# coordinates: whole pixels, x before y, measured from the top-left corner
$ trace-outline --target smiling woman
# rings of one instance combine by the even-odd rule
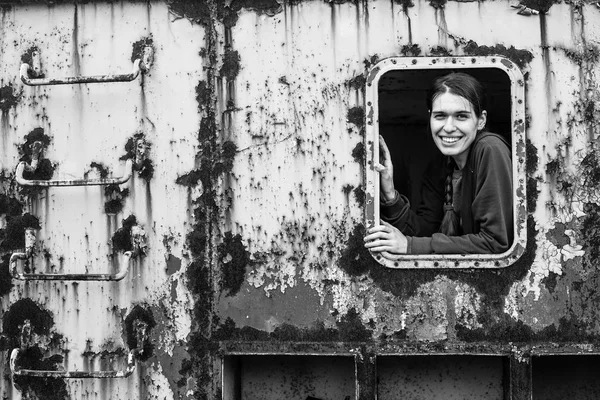
[[[365,246],[373,252],[392,259],[401,254],[496,254],[508,251],[513,241],[512,167],[510,146],[502,136],[486,131],[487,114],[485,93],[479,81],[470,75],[460,72],[446,75],[436,79],[427,97],[431,137],[438,150],[429,165],[423,179],[420,204],[416,210],[411,208],[410,199],[396,190],[394,179],[394,165],[390,151],[384,139],[380,137],[380,163],[374,166],[379,173],[382,224],[370,228],[365,239]]]

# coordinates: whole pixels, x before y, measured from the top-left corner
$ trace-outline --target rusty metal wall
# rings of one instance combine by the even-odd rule
[[[598,352],[598,273],[600,157],[597,141],[600,8],[589,1],[448,1],[442,0],[333,2],[313,1],[173,1],[165,2],[94,2],[82,4],[45,2],[4,2],[0,9],[0,110],[2,185],[0,203],[2,238],[2,333],[1,394],[6,398],[140,399],[219,398],[261,397],[239,389],[250,383],[241,376],[232,384],[222,358],[285,355],[342,356],[355,362],[353,378],[332,367],[332,380],[343,381],[331,396],[346,395],[347,379],[356,379],[351,398],[374,399],[377,395],[377,357],[411,354],[462,354],[502,356],[507,359],[500,390],[495,368],[489,375],[494,391],[508,398],[528,398],[532,390],[530,355]],[[377,264],[363,248],[365,193],[365,76],[372,66],[389,56],[501,56],[519,65],[525,77],[527,126],[527,249],[516,264],[497,270],[391,270]],[[107,193],[103,187],[30,189],[15,183],[15,168],[22,157],[30,157],[32,140],[45,141],[46,172],[57,180],[120,175],[136,141],[142,137],[148,146],[148,161],[128,182]],[[115,273],[131,245],[132,224],[145,232],[147,248],[136,256],[126,277],[118,282],[19,281],[9,276],[9,256],[24,249],[25,227],[35,228],[38,243],[30,268],[67,273]],[[138,344],[131,327],[136,319],[148,323],[148,340],[131,377],[114,379],[11,378],[8,362],[11,350],[23,346],[22,324],[31,319],[35,352],[22,352],[21,367],[93,371],[125,368],[126,353]],[[154,63],[133,82],[31,87],[20,82],[19,67],[38,49],[43,74],[48,78],[129,73],[143,45],[154,49]],[[294,374],[302,383],[261,396],[320,397],[306,388],[328,388],[328,379],[310,381],[317,374],[328,372],[312,360],[315,370]]]

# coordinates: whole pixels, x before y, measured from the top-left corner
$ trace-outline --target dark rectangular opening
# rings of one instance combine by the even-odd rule
[[[588,400],[600,400],[600,355],[560,355],[558,356],[540,356],[532,357],[532,376],[533,400],[563,400],[567,399]]]
[[[421,197],[421,187],[426,168],[434,154],[438,151],[432,139],[429,127],[429,115],[426,103],[427,93],[435,79],[453,72],[465,72],[473,76],[483,84],[486,90],[488,119],[486,126],[487,130],[504,136],[509,144],[511,143],[511,79],[503,70],[495,68],[471,68],[467,69],[451,68],[443,69],[401,69],[389,71],[380,77],[378,88],[379,106],[379,131],[390,148],[394,167],[394,182],[397,190],[409,198],[413,211],[418,207]]]
[[[223,360],[223,400],[305,400],[309,399],[322,400],[334,399],[349,400],[356,398],[356,379],[354,357],[342,356],[273,355],[245,355],[241,356],[226,356]]]
[[[377,358],[378,390],[378,400],[414,399],[425,400],[501,400],[505,397],[503,383],[505,357],[498,356],[444,355],[433,355],[431,356],[382,356]]]

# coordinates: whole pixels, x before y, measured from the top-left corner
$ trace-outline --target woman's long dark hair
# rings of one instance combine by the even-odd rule
[[[482,84],[472,76],[465,73],[457,72],[453,72],[435,80],[427,96],[427,104],[428,108],[431,112],[433,102],[437,96],[446,93],[457,95],[464,98],[470,102],[477,117],[481,117],[483,111],[487,108],[485,92]],[[453,203],[453,188],[452,181],[455,162],[450,158],[447,165],[444,200],[444,215],[440,227],[440,232],[446,235],[451,236],[460,234],[460,223],[458,215],[454,210]]]

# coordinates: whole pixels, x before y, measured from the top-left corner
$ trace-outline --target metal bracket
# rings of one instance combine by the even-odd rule
[[[118,281],[122,279],[127,275],[131,262],[132,253],[128,251],[124,253],[125,259],[124,266],[120,271],[115,274],[58,274],[54,273],[50,274],[42,273],[26,273],[18,271],[18,264],[17,260],[24,260],[30,258],[33,252],[35,240],[35,235],[32,229],[26,229],[26,249],[24,253],[13,253],[10,258],[11,274],[13,278],[21,280],[50,280],[73,281]],[[33,236],[34,244],[28,243],[28,237]]]
[[[133,161],[129,158],[126,162],[124,175],[120,177],[107,178],[85,179],[63,180],[30,180],[23,178],[23,172],[26,170],[30,171],[35,170],[34,166],[34,162],[30,165],[25,162],[21,162],[16,166],[15,178],[18,184],[25,186],[60,187],[69,186],[92,186],[118,184],[122,184],[128,181],[132,175]],[[37,167],[37,160],[35,160],[35,167]]]
[[[145,46],[143,52],[142,58],[136,59],[133,63],[133,71],[129,74],[106,75],[71,77],[59,78],[60,79],[51,78],[29,78],[29,72],[36,69],[24,62],[20,68],[20,76],[23,83],[30,86],[57,85],[82,84],[95,83],[124,82],[129,82],[134,80],[139,76],[140,72],[144,73],[148,71],[153,61],[153,50],[151,46]],[[32,63],[34,66],[39,65],[39,52],[36,51],[32,53]]]
[[[87,378],[125,378],[130,376],[134,371],[136,366],[135,357],[135,351],[129,351],[127,358],[127,366],[125,370],[111,371],[62,371],[40,370],[21,369],[16,366],[19,353],[19,349],[13,349],[11,353],[10,364],[11,372],[13,376],[24,376],[46,378],[78,379]]]
[[[21,330],[21,345],[20,349],[12,349],[10,360],[10,368],[13,376],[22,376],[46,378],[78,379],[87,378],[93,378],[97,379],[106,378],[124,378],[128,377],[134,372],[136,365],[136,356],[141,355],[145,345],[148,340],[148,324],[142,320],[137,319],[133,321],[133,328],[135,332],[137,344],[136,349],[130,350],[127,356],[127,366],[125,370],[113,371],[62,371],[40,370],[21,369],[17,367],[17,360],[21,349],[24,350],[32,346],[33,341],[31,324],[29,320],[25,320]]]

